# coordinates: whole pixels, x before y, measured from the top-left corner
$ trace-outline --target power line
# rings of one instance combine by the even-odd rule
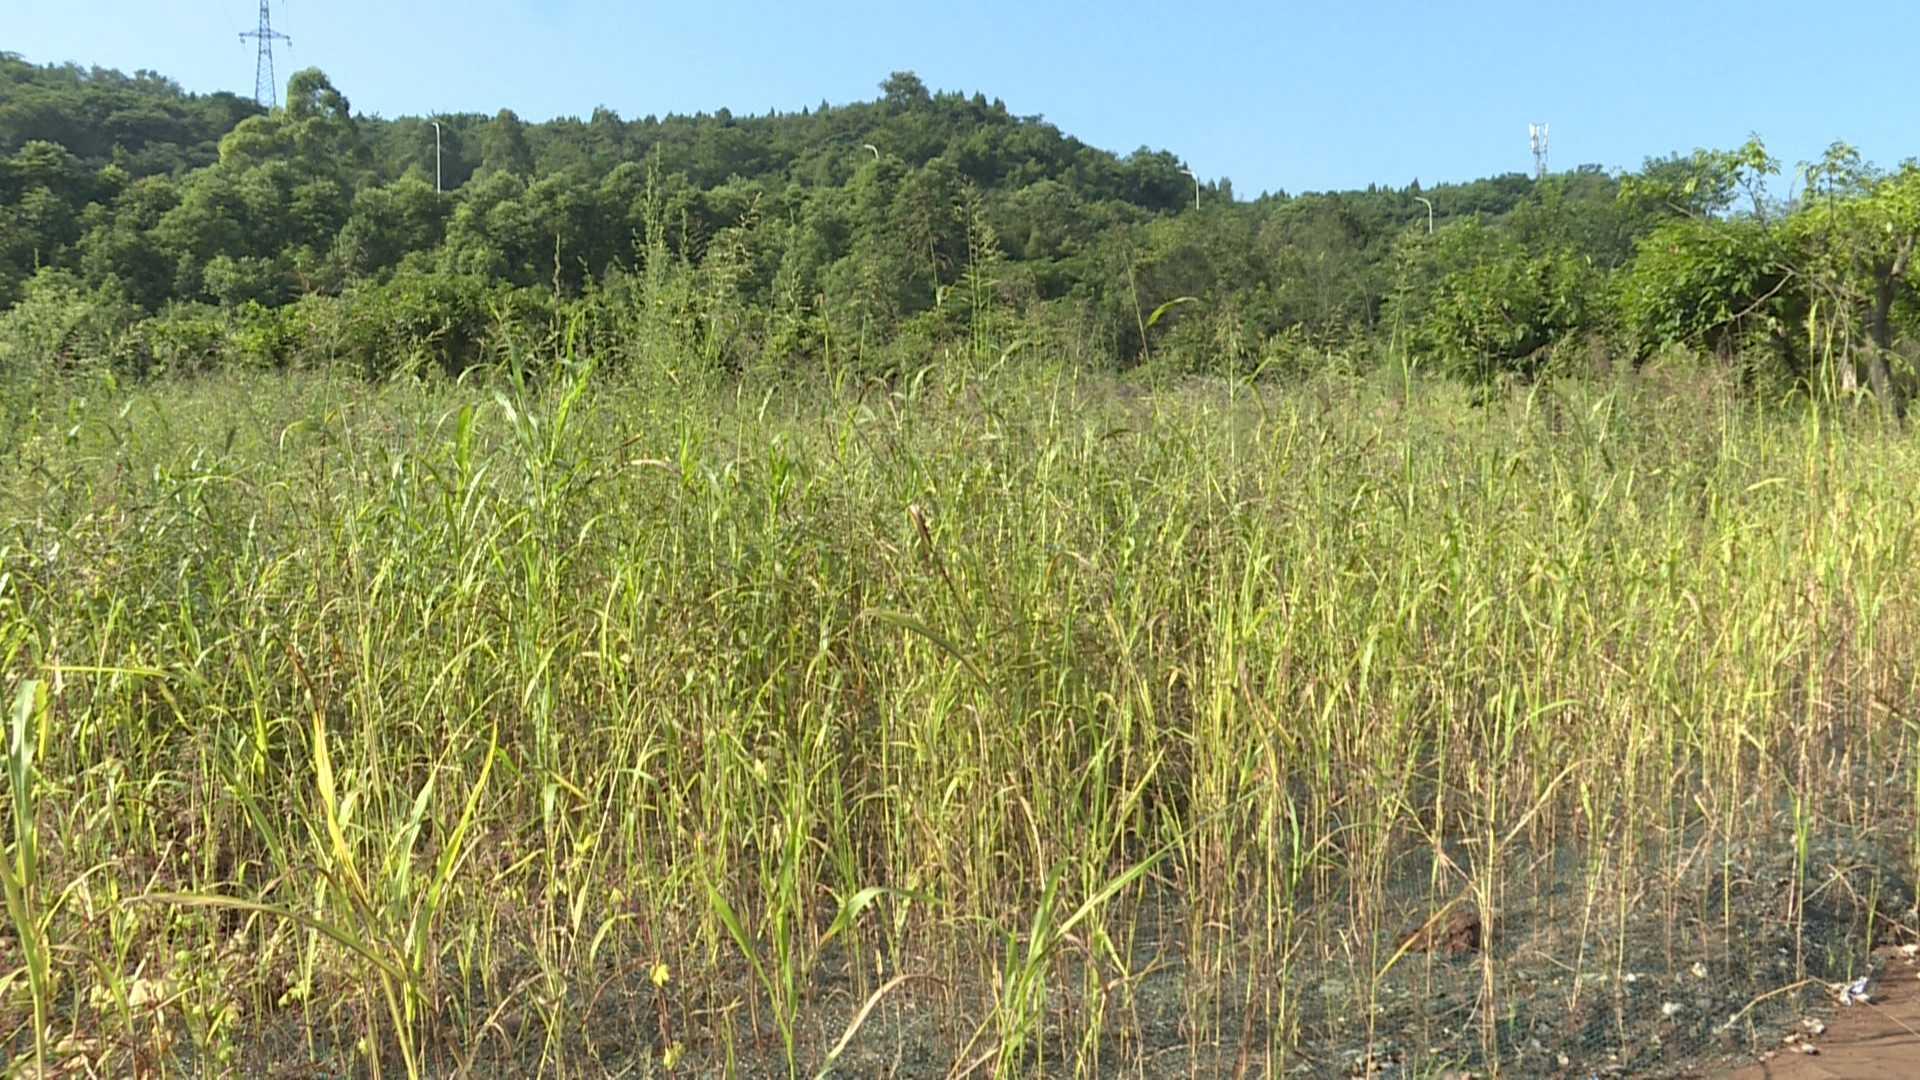
[[[258,28],[254,31],[239,33],[242,42],[251,39],[256,40],[258,45],[256,72],[255,101],[264,107],[273,108],[278,107],[278,92],[273,53],[273,43],[277,40],[291,45],[291,37],[272,29],[269,0],[260,0]]]

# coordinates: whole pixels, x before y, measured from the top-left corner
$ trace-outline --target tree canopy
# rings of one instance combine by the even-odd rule
[[[805,356],[839,340],[870,351],[924,347],[961,332],[982,300],[1081,356],[1123,366],[1155,354],[1206,367],[1293,367],[1336,349],[1386,349],[1478,379],[1539,371],[1565,343],[1602,335],[1634,359],[1675,344],[1730,355],[1757,347],[1792,378],[1809,381],[1824,362],[1807,321],[1823,319],[1884,392],[1914,323],[1914,167],[1881,175],[1836,147],[1795,206],[1770,206],[1762,181],[1780,168],[1760,144],[1653,159],[1629,175],[1589,166],[1537,180],[1517,173],[1464,183],[1238,199],[1226,180],[1195,187],[1174,153],[1144,147],[1124,156],[1090,146],[986,96],[932,91],[911,71],[890,74],[871,101],[785,113],[624,118],[612,110],[530,124],[511,111],[390,119],[354,115],[346,94],[318,69],[293,74],[281,109],[268,112],[229,94],[194,96],[156,74],[38,66],[0,54],[0,307],[24,301],[45,276],[62,288],[112,294],[138,315],[302,308],[412,287],[415,299],[461,289],[544,292],[549,305],[682,275],[691,294],[722,294],[739,309],[725,359]]]

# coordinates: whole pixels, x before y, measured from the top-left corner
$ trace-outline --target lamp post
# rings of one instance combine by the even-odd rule
[[[436,194],[442,193],[442,162],[441,145],[442,125],[438,120],[430,122],[435,131],[436,190]]]
[[[1428,232],[1431,236],[1434,231],[1434,211],[1432,202],[1427,198],[1420,196],[1412,196],[1416,201],[1424,204],[1427,210],[1428,224]]]
[[[862,149],[871,152],[876,162],[880,161],[880,153],[877,147],[872,144],[863,144]]]
[[[1181,170],[1182,174],[1194,180],[1195,190],[1195,209],[1198,210],[1200,206],[1201,187],[1199,177],[1189,168],[1183,167]]]

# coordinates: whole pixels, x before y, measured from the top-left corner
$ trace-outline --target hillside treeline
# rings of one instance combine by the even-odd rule
[[[932,93],[911,73],[891,75],[874,101],[762,116],[729,114],[524,122],[513,114],[444,116],[433,119],[360,117],[321,71],[299,71],[272,112],[229,94],[193,96],[159,75],[43,66],[0,54],[0,364],[110,363],[137,373],[239,364],[357,363],[374,376],[405,366],[459,371],[564,334],[617,357],[670,357],[729,369],[840,366],[896,371],[958,346],[998,355],[1031,348],[1110,368],[1148,362],[1213,371],[1277,373],[1396,359],[1482,381],[1598,362],[1634,362],[1676,346],[1722,360],[1756,387],[1898,395],[1919,316],[1913,249],[1920,232],[1920,169],[1876,170],[1843,145],[1791,176],[1791,199],[1768,198],[1784,168],[1759,145],[1662,157],[1627,175],[1586,167],[1538,180],[1513,174],[1470,183],[1237,199],[1228,183],[1197,184],[1174,154],[1144,149],[1117,157],[979,95]]]

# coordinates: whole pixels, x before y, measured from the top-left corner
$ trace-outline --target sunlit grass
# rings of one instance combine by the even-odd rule
[[[1469,984],[1475,1060],[1510,1058],[1516,976],[1502,913],[1541,902],[1566,931],[1561,963],[1599,999],[1632,970],[1631,936],[1665,932],[1667,963],[1747,977],[1732,943],[1749,919],[1729,884],[1754,844],[1794,853],[1789,919],[1835,880],[1813,840],[1848,829],[1914,847],[1915,448],[1910,436],[1833,418],[1766,414],[1696,385],[1541,388],[1482,408],[1447,386],[1160,387],[1007,366],[988,378],[939,371],[896,385],[674,383],[561,368],[542,384],[368,386],[311,375],[45,391],[0,462],[0,663],[12,712],[0,1038],[50,1065],[214,1073],[280,1060],[403,1074],[537,1070],[557,1075],[884,1068],[938,1032],[922,1070],[1099,1073],[1196,1061],[1289,1069],[1344,1031],[1372,1046],[1374,1018],[1407,979]],[[1402,949],[1400,920],[1465,905],[1479,913],[1491,948],[1453,962]],[[1408,1062],[1438,1072],[1439,1018]],[[1178,1011],[1177,1058],[1151,1013]]]

